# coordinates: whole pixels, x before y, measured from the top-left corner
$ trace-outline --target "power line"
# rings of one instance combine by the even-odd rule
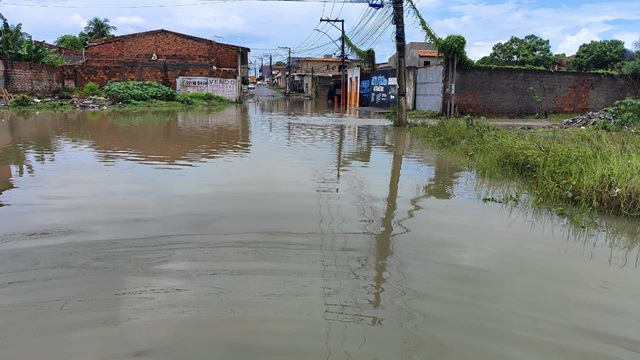
[[[290,2],[319,2],[326,3],[330,1],[326,0],[201,0],[203,1],[181,4],[161,4],[139,5],[101,5],[103,6],[89,5],[85,6],[79,5],[66,5],[46,4],[11,2],[0,2],[4,5],[11,6],[33,7],[46,8],[55,8],[78,9],[128,9],[151,8],[159,8],[182,7],[209,5],[217,3],[234,2],[265,2],[269,1]],[[343,7],[345,3],[364,3],[367,1],[359,0],[342,0]],[[336,0],[332,0],[333,4],[335,5]]]

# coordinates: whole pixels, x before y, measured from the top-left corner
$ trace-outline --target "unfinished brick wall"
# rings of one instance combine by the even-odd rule
[[[2,74],[2,79],[0,83],[0,87],[6,88],[11,93],[42,93],[44,94],[52,92],[53,90],[62,86],[62,74],[59,67],[25,62],[0,61],[0,70]]]
[[[156,62],[152,63],[126,62],[116,64],[103,65],[87,63],[80,65],[63,67],[64,78],[67,79],[66,86],[70,87],[74,86],[80,88],[89,82],[93,82],[103,87],[108,81],[155,81],[176,89],[176,79],[181,76],[196,76],[213,77],[231,79],[236,79],[236,70],[220,69],[213,70],[208,64],[194,63],[174,63]]]
[[[456,82],[456,94],[455,103],[460,113],[465,114],[492,115],[503,115],[514,116],[547,112],[552,113],[580,113],[602,109],[621,99],[640,96],[640,89],[637,83],[624,76],[606,76],[590,73],[556,72],[532,70],[475,68],[468,70],[458,70]]]
[[[237,60],[238,48],[230,45],[218,43],[210,40],[194,37],[165,30],[156,30],[147,32],[116,37],[111,39],[101,40],[96,44],[87,48],[87,62],[91,64],[99,63],[130,62],[149,62],[153,61],[170,63],[177,62],[190,62],[208,64],[211,68],[214,64],[217,68],[237,68]]]

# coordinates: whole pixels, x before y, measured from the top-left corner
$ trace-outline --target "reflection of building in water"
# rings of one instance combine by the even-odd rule
[[[269,114],[276,113],[290,115],[315,115],[323,113],[323,112],[332,111],[325,102],[319,101],[311,101],[296,97],[290,98],[257,97],[255,100],[262,114]]]
[[[97,121],[88,122],[85,126],[93,142],[92,146],[103,160],[110,161],[121,159],[153,164],[161,163],[172,164],[180,164],[191,163],[227,155],[237,155],[249,152],[250,142],[250,127],[247,113],[240,107],[231,107],[222,111],[209,113],[201,112],[144,112],[140,114],[105,114]]]
[[[11,122],[10,136],[14,149],[21,149],[23,159],[26,151],[32,150],[36,161],[44,161],[47,156],[53,159],[62,142],[67,140],[73,142],[84,142],[95,149],[102,160],[112,161],[116,159],[124,159],[144,163],[189,163],[226,155],[236,155],[248,152],[250,145],[250,128],[248,114],[241,106],[233,106],[217,112],[181,112],[168,110],[115,113],[89,112],[65,114],[50,114],[36,118]]]

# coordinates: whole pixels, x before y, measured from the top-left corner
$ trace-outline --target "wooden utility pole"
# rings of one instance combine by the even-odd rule
[[[341,22],[341,63],[340,67],[341,79],[341,97],[340,95],[341,110],[346,108],[346,89],[345,72],[346,68],[345,61],[345,38],[344,23],[344,19],[327,19],[321,18],[320,21],[323,22],[330,22],[328,23]]]
[[[405,39],[403,6],[403,0],[393,0],[393,17],[396,28],[396,36],[395,34],[396,44],[397,72],[397,117],[395,125],[398,126],[405,126],[408,124],[407,119],[406,85],[405,47],[406,49]]]

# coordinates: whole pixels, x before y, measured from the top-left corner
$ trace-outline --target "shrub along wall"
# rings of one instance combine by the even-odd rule
[[[591,73],[563,72],[554,72],[537,70],[475,68],[467,70],[457,70],[455,102],[459,112],[463,114],[490,115],[504,115],[513,116],[548,112],[553,113],[579,113],[598,110],[611,105],[617,100],[640,96],[639,84],[624,76],[607,76]]]
[[[199,76],[232,79],[236,79],[236,70],[220,69],[213,70],[210,65],[202,63],[137,62],[123,62],[118,64],[106,65],[86,64],[71,66],[64,66],[63,71],[65,80],[65,86],[70,87],[82,87],[91,81],[103,87],[109,81],[152,81],[159,82],[169,87],[176,88],[176,79],[181,76]]]

